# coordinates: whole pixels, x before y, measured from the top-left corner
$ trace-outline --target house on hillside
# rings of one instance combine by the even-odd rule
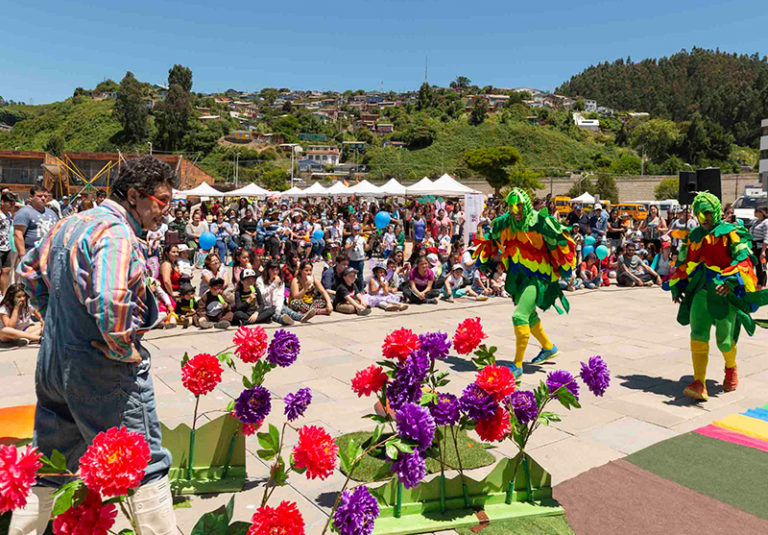
[[[364,152],[366,149],[366,142],[362,141],[346,141],[342,142],[343,149],[349,151],[360,152]]]
[[[390,123],[377,123],[376,126],[376,133],[381,134],[389,134],[394,132],[394,125]]]
[[[595,119],[585,119],[580,113],[574,112],[573,117],[574,122],[579,129],[590,131],[599,131],[600,129],[599,120]]]
[[[585,99],[584,103],[585,105],[585,111],[589,113],[590,112],[597,112],[598,107],[597,105],[597,101],[592,99]]]
[[[614,110],[611,108],[603,106],[598,106],[596,112],[597,110],[597,113],[603,116],[609,117],[613,117],[615,114]]]
[[[331,146],[324,145],[322,146],[308,146],[304,152],[304,159],[322,164],[336,165],[339,163],[340,155],[339,149]]]
[[[382,144],[383,147],[401,148],[405,148],[406,146],[407,145],[403,142],[390,140],[384,140]]]

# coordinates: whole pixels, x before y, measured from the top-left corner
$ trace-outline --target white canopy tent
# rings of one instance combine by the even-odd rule
[[[225,197],[265,197],[273,193],[261,187],[254,183],[250,183],[245,186],[238,189],[221,194]]]
[[[211,186],[204,182],[194,188],[187,190],[180,191],[178,192],[180,196],[189,197],[219,197],[224,196],[222,192],[217,190]]]
[[[452,196],[462,196],[466,194],[476,194],[480,192],[462,184],[446,173],[432,183],[432,191],[429,193],[433,195]]]
[[[349,193],[358,196],[378,196],[382,195],[381,189],[368,181],[364,180],[359,183],[354,185],[349,188]]]
[[[424,195],[430,195],[433,182],[429,178],[425,177],[413,185],[406,187],[406,194],[415,196]]]
[[[337,181],[326,190],[326,195],[339,196],[345,196],[352,195],[351,188],[347,186],[341,181]]]
[[[301,195],[303,191],[302,189],[295,186],[293,187],[292,187],[288,190],[281,192],[280,191],[280,196],[295,197]]]
[[[589,192],[584,192],[583,194],[577,197],[570,200],[569,202],[572,204],[594,204],[596,201],[595,197],[588,193]]]
[[[392,178],[380,188],[381,193],[386,196],[406,196],[406,187],[401,184],[394,178]]]
[[[327,195],[327,188],[323,187],[319,182],[315,182],[310,186],[299,193],[298,196],[303,197],[318,197]]]

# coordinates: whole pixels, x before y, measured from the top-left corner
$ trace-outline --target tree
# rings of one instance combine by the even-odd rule
[[[608,199],[613,204],[618,203],[618,189],[614,178],[611,174],[603,172],[596,175],[595,184],[595,193],[602,199]]]
[[[463,76],[458,76],[454,81],[450,83],[450,87],[459,90],[460,92],[465,89],[469,88],[471,84],[471,80],[467,77]]]
[[[509,173],[509,185],[512,187],[518,187],[532,193],[541,187],[540,178],[542,174],[527,168],[514,167]]]
[[[571,198],[577,197],[585,193],[589,193],[594,190],[594,186],[588,176],[583,178],[575,182],[572,186],[568,191],[566,195]]]
[[[421,111],[426,110],[430,108],[434,105],[434,93],[432,89],[428,83],[424,82],[421,86],[418,93],[417,104],[417,109]]]
[[[183,139],[188,132],[192,109],[192,97],[190,92],[192,85],[192,75],[191,70],[180,65],[174,65],[169,71],[169,89],[165,100],[159,108],[157,115],[158,131],[158,142],[161,147],[171,151],[177,150],[181,145]]]
[[[679,137],[679,133],[677,125],[672,121],[661,119],[654,119],[645,122],[636,127],[632,132],[629,139],[631,146],[641,154],[647,154],[654,163],[659,163],[665,160],[677,144]]]
[[[413,150],[423,149],[431,145],[437,137],[438,131],[433,122],[425,117],[419,116],[413,122],[408,125],[402,136],[402,140],[406,143],[408,149]]]
[[[51,134],[46,142],[43,147],[44,151],[58,157],[60,157],[62,154],[64,146],[64,141],[59,135],[55,134]]]
[[[142,142],[147,139],[149,135],[148,110],[144,105],[143,101],[141,84],[137,81],[132,72],[128,71],[124,76],[119,86],[117,97],[113,113],[120,123],[123,129],[123,134],[126,141],[130,143],[137,143]]]
[[[488,101],[484,98],[480,97],[476,97],[474,100],[469,120],[469,123],[473,125],[478,125],[483,123],[487,117],[489,108],[488,105]]]
[[[663,178],[660,182],[654,189],[655,200],[677,199],[679,192],[679,179],[675,177],[676,178]]]
[[[507,168],[516,164],[521,161],[521,155],[517,148],[510,146],[501,146],[491,148],[470,150],[465,152],[463,156],[464,163],[473,171],[483,176],[494,189],[497,195],[503,186],[510,184],[510,175]]]
[[[95,92],[114,92],[118,90],[118,84],[111,79],[107,79],[96,85]]]
[[[173,85],[179,85],[185,92],[190,93],[192,86],[192,72],[189,68],[176,63],[169,71],[169,75],[168,79],[169,87]]]

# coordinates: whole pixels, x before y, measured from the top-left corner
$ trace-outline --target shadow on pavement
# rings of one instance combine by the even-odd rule
[[[633,374],[631,375],[617,375],[615,378],[622,381],[620,385],[633,390],[639,390],[644,392],[666,397],[667,399],[664,403],[668,405],[678,406],[689,405],[699,403],[682,395],[682,391],[694,378],[690,375],[682,376],[677,380],[656,376],[654,377],[641,374]],[[714,380],[706,380],[706,386],[710,397],[714,397],[723,392],[722,385]]]

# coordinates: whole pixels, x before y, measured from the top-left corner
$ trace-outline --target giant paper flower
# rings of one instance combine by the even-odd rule
[[[287,394],[284,399],[285,406],[284,413],[287,417],[288,421],[293,421],[304,414],[312,399],[311,389],[308,387],[299,389],[297,392]]]
[[[204,395],[212,391],[220,383],[223,370],[217,357],[213,355],[205,353],[201,353],[193,357],[186,362],[182,369],[182,382],[185,387],[196,396]]]
[[[488,442],[495,442],[502,441],[509,433],[511,429],[510,416],[508,411],[499,405],[494,415],[489,418],[478,420],[475,430],[481,439]]]
[[[438,331],[420,334],[419,336],[420,348],[426,352],[432,360],[439,359],[443,359],[448,356],[451,346],[451,342],[448,337],[448,333]]]
[[[236,332],[232,340],[236,346],[235,353],[244,363],[254,363],[261,359],[267,350],[268,344],[268,337],[263,327],[259,326],[252,328],[241,326]]]
[[[26,505],[30,489],[34,482],[36,473],[42,465],[39,459],[42,455],[37,449],[29,445],[22,450],[10,445],[0,445],[0,514],[20,508]]]
[[[114,504],[104,505],[98,493],[89,490],[85,499],[81,504],[71,508],[56,517],[53,522],[53,532],[57,535],[107,535],[114,524],[117,514],[117,510]]]
[[[418,449],[411,453],[399,453],[398,458],[391,464],[391,471],[397,474],[399,481],[403,483],[403,486],[407,489],[415,488],[419,484],[426,474],[426,468],[425,461]]]
[[[386,394],[390,407],[394,410],[398,410],[403,404],[411,402],[416,403],[420,400],[422,391],[421,386],[429,370],[430,362],[428,355],[424,352],[420,350],[416,350],[403,361],[395,373],[395,379],[387,386]]]
[[[251,525],[246,535],[305,535],[305,524],[300,512],[294,502],[282,501],[278,506],[274,508],[267,505],[260,507],[253,516],[251,520]]]
[[[80,459],[80,470],[81,478],[88,488],[99,493],[104,497],[109,497],[125,495],[130,490],[139,486],[145,474],[145,470],[151,458],[149,446],[143,435],[139,433],[130,431],[126,428],[113,427],[105,432],[98,433]]]
[[[332,474],[336,464],[336,456],[338,452],[338,447],[332,438],[323,428],[315,426],[304,426],[299,431],[299,440],[293,451],[294,465],[300,469],[306,468],[306,474],[309,479],[319,478],[325,479]]]
[[[456,424],[460,418],[460,404],[458,399],[455,395],[447,393],[438,393],[436,402],[431,403],[429,406],[436,424],[444,426]]]
[[[597,396],[602,396],[605,392],[610,384],[610,373],[606,363],[598,354],[589,359],[588,363],[581,362],[581,370],[580,375],[582,379],[592,393]]]
[[[352,389],[359,397],[368,396],[373,393],[379,392],[388,383],[388,377],[384,372],[382,367],[375,364],[357,372],[351,382]]]
[[[500,402],[511,394],[516,389],[515,377],[508,367],[493,364],[486,366],[477,373],[476,384],[494,397],[495,401]]]
[[[435,422],[427,409],[419,405],[412,403],[406,403],[395,413],[395,420],[397,424],[397,430],[400,437],[412,440],[418,443],[418,447],[423,450],[429,448],[434,440],[435,428]]]
[[[255,434],[259,429],[264,421],[261,421],[256,424],[251,424],[245,423],[240,421],[235,411],[233,411],[229,414],[241,424],[241,434],[244,436],[251,436]]]
[[[298,337],[293,333],[283,329],[279,329],[275,333],[272,340],[269,345],[267,355],[267,361],[278,366],[283,367],[289,366],[295,362],[298,356],[300,349],[300,343]]]
[[[374,528],[374,523],[379,514],[379,506],[376,498],[372,496],[365,484],[357,487],[352,491],[344,491],[340,499],[339,505],[333,517],[333,525],[340,535],[371,535]]]
[[[257,384],[253,388],[242,391],[235,403],[235,412],[236,416],[242,423],[255,425],[260,423],[264,420],[271,410],[271,402],[269,390]]]
[[[538,408],[534,392],[518,390],[518,391],[513,392],[509,399],[511,406],[518,421],[523,424],[526,424],[536,419],[538,415]]]
[[[409,329],[402,328],[392,332],[386,336],[382,348],[382,352],[384,357],[403,361],[414,351],[420,348],[420,342],[418,336]]]
[[[464,390],[460,398],[461,410],[468,415],[471,419],[476,420],[487,418],[492,416],[496,413],[497,404],[491,395],[481,388],[475,383],[470,383]]]
[[[460,323],[453,337],[453,345],[455,350],[460,354],[468,354],[472,352],[479,346],[483,339],[488,337],[483,331],[479,316],[475,318],[468,318]]]
[[[556,370],[547,374],[546,384],[551,395],[554,395],[562,386],[578,399],[579,393],[579,386],[572,374],[565,370]]]

